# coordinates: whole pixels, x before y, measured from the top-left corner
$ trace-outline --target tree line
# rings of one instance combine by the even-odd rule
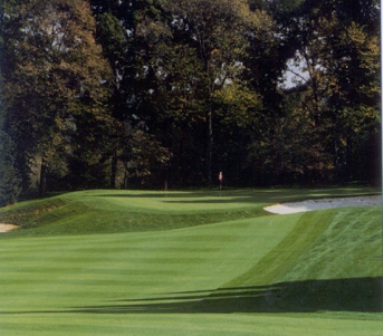
[[[343,183],[353,181],[373,182],[377,180],[380,148],[379,18],[380,2],[375,0],[66,0],[2,0],[0,11],[0,204],[9,204],[26,195],[87,188],[174,187],[216,184],[219,171],[224,171],[225,182],[233,186]]]

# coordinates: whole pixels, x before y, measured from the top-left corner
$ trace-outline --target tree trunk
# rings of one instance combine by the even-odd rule
[[[124,171],[123,186],[124,189],[128,189],[128,178],[129,174],[128,173],[127,167],[124,163],[125,168]]]
[[[212,166],[213,146],[213,133],[212,112],[212,108],[210,107],[208,114],[208,123],[207,146],[206,161],[206,165],[207,181],[208,185],[211,185],[212,181]]]
[[[46,191],[46,178],[48,168],[45,159],[42,159],[42,162],[40,167],[40,171],[39,188],[39,196],[42,197],[45,195]]]
[[[113,190],[116,186],[116,182],[117,166],[117,154],[115,150],[112,157],[111,168],[110,185],[110,186]]]

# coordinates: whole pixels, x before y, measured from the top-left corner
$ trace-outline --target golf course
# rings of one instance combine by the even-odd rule
[[[337,188],[257,189],[165,191],[92,190],[65,193],[35,200],[25,201],[0,209],[0,223],[17,225],[16,229],[0,234],[0,335],[8,336],[115,335],[144,336],[201,335],[241,335],[264,336],[334,335],[382,336],[383,320],[382,213],[381,205],[334,208],[282,215],[268,212],[263,209],[273,204],[332,198],[381,195],[377,188],[350,186]]]

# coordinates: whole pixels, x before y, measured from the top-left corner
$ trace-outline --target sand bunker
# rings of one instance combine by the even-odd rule
[[[17,225],[5,223],[0,223],[0,233],[3,233],[8,232],[17,228]]]
[[[310,211],[326,209],[345,207],[366,206],[375,206],[382,205],[382,195],[375,195],[373,196],[368,196],[352,197],[325,199],[309,200],[301,202],[292,203],[288,203],[278,204],[266,207],[263,209],[269,212],[277,214],[287,214]]]

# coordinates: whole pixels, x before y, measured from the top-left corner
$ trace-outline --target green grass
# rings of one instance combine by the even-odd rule
[[[0,210],[0,220],[22,224],[20,229],[0,236],[1,269],[0,274],[0,335],[19,335],[234,335],[380,335],[383,329],[382,284],[382,232],[380,207],[347,208],[288,215],[271,215],[262,210],[264,205],[276,202],[321,197],[368,194],[376,191],[362,188],[345,189],[260,190],[237,190],[222,192],[210,191],[161,193],[153,192],[99,190],[65,194],[41,200],[27,202]]]
[[[338,197],[350,195],[369,195],[377,192],[375,188],[359,187],[346,187],[344,188],[294,189],[229,190],[222,193],[218,191],[164,192],[100,190],[79,192],[64,194],[50,198],[24,202],[8,208],[0,209],[0,221],[19,224],[24,229],[16,235],[37,236],[101,233],[152,231],[167,230],[240,219],[252,218],[265,215],[263,208],[266,204],[326,197]]]

